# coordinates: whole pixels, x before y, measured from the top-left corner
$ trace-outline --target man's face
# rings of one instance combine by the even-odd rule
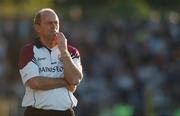
[[[48,11],[41,13],[40,22],[40,24],[38,25],[36,25],[36,30],[40,36],[41,37],[47,41],[49,42],[53,40],[56,33],[59,32],[59,20],[57,16],[57,15],[52,12]]]

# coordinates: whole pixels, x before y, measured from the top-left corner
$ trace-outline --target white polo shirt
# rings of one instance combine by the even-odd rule
[[[66,110],[77,105],[77,100],[73,94],[74,93],[70,92],[67,88],[63,87],[54,89],[46,90],[35,90],[30,88],[26,83],[30,78],[38,76],[50,77],[53,78],[58,77],[63,78],[64,70],[62,61],[58,58],[62,56],[61,55],[60,52],[57,46],[56,46],[51,49],[49,49],[42,45],[40,41],[36,40],[36,41],[26,45],[26,46],[22,48],[20,55],[19,65],[19,69],[23,83],[25,86],[25,94],[23,98],[22,105],[23,107],[32,106],[36,108],[45,109],[50,110],[48,109],[57,110]],[[80,59],[80,55],[78,51],[78,50],[71,46],[68,46],[68,50],[70,53],[72,58],[75,65],[82,69],[82,67]]]

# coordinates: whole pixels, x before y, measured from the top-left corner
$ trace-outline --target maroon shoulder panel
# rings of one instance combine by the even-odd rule
[[[68,50],[72,58],[72,59],[77,58],[81,57],[80,56],[79,51],[75,48],[69,45],[68,46]]]
[[[33,51],[33,47],[34,43],[32,43],[34,42],[30,43],[24,46],[21,50],[19,58],[19,64],[18,65],[19,69],[21,69],[30,61],[31,61],[34,55]]]

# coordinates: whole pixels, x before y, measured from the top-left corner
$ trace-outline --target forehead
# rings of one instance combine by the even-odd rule
[[[42,23],[44,21],[59,21],[58,16],[53,12],[49,11],[45,11],[41,13],[41,19]]]

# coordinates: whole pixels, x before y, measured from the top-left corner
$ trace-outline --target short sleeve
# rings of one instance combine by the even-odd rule
[[[34,57],[33,46],[33,44],[29,44],[27,45],[21,49],[19,60],[19,65],[18,63],[19,71],[24,85],[30,78],[37,76],[39,76],[39,73],[38,66]]]
[[[82,71],[82,67],[80,55],[79,51],[75,48],[71,46],[68,46],[68,50],[70,54],[73,61],[78,68]]]

